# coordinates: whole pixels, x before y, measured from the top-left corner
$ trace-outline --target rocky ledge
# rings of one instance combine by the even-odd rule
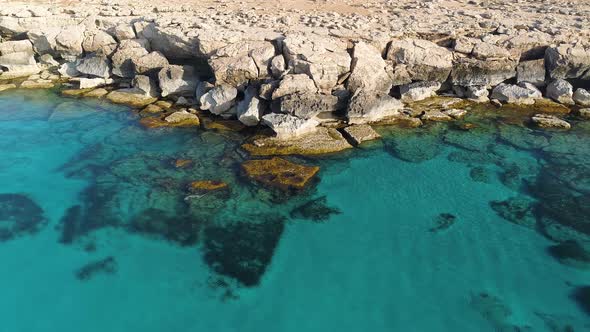
[[[276,135],[271,139],[259,138],[244,147],[253,154],[267,155],[262,147],[271,145],[280,154],[302,153],[283,142],[299,142],[318,153],[338,151],[360,143],[354,134],[374,136],[369,128],[345,129],[352,125],[401,122],[415,126],[427,121],[449,121],[462,117],[467,110],[449,106],[441,110],[423,111],[411,105],[439,94],[479,103],[533,105],[546,104],[548,98],[582,115],[590,104],[590,49],[589,28],[590,4],[558,6],[558,2],[521,1],[515,4],[508,1],[405,1],[395,3],[379,1],[313,4],[295,1],[292,9],[265,10],[267,3],[251,1],[242,5],[220,1],[205,5],[160,6],[142,2],[141,6],[126,1],[76,2],[45,4],[41,1],[25,4],[8,1],[0,11],[0,91],[15,88],[49,88],[60,83],[70,95],[98,97],[144,109],[141,114],[147,127],[200,125],[199,116],[206,113],[225,119],[235,118],[245,126],[268,126]],[[535,114],[531,121],[541,127],[554,126],[567,129],[571,126],[562,119]],[[314,134],[321,144],[314,144]],[[159,112],[171,108],[170,114]]]

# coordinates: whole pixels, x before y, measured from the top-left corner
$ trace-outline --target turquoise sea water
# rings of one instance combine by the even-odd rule
[[[465,132],[447,124],[418,129],[381,128],[384,140],[336,156],[319,158],[296,157],[290,160],[322,167],[317,182],[304,192],[286,194],[261,187],[244,178],[239,166],[246,156],[237,150],[244,137],[237,133],[182,129],[146,130],[137,125],[137,116],[125,108],[91,100],[63,99],[46,92],[14,92],[0,95],[0,272],[0,332],[34,331],[558,331],[590,331],[588,257],[575,251],[572,257],[555,254],[549,247],[588,241],[590,178],[590,125],[579,122],[570,133],[534,131],[495,120],[475,119],[479,127]],[[228,183],[230,189],[194,198],[188,197],[187,183],[197,180],[219,180]],[[192,159],[191,167],[177,168],[172,165],[176,159]],[[310,205],[309,201],[317,203],[312,212],[297,207]],[[507,200],[515,196],[525,203],[510,205]]]

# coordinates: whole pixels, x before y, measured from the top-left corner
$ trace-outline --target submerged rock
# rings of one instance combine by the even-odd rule
[[[243,144],[241,147],[252,155],[257,156],[286,155],[314,155],[327,154],[342,151],[353,147],[351,146],[339,131],[332,128],[319,127],[314,132],[299,136],[287,139],[283,139],[276,137],[267,137],[254,139],[252,142]]]
[[[569,240],[558,244],[551,246],[548,250],[551,255],[557,259],[563,264],[586,269],[590,268],[590,242],[580,242],[572,240]]]
[[[263,221],[241,221],[222,226],[208,226],[204,231],[203,258],[206,264],[212,268],[216,273],[233,278],[245,286],[250,287],[258,285],[271,262],[274,253],[284,230],[284,219],[277,216],[266,216],[262,215]]]
[[[509,322],[509,317],[512,316],[512,312],[510,308],[503,303],[500,298],[487,293],[481,293],[477,294],[472,294],[470,304],[473,309],[481,314],[483,318],[487,320],[492,326],[495,331],[520,331],[518,332],[532,331],[532,328],[528,326],[518,326],[514,325]]]
[[[157,99],[157,98],[145,95],[144,91],[137,89],[121,89],[119,90],[112,91],[105,96],[111,102],[115,103],[128,105],[132,107],[144,107],[149,104],[154,103]]]
[[[537,221],[533,213],[535,203],[532,199],[520,196],[522,197],[513,197],[503,201],[491,201],[490,206],[500,217],[518,225],[519,225],[534,229],[536,226]]]
[[[242,163],[242,168],[245,172],[246,176],[263,184],[268,186],[285,190],[294,189],[303,189],[317,173],[321,169],[317,166],[306,166],[293,163],[281,158],[275,157],[270,159],[250,160]]]
[[[187,246],[194,245],[199,239],[199,235],[204,221],[194,215],[185,215],[172,213],[161,209],[153,208],[149,208],[144,210],[133,219],[129,227],[129,231],[157,238],[164,239],[182,246]]]
[[[200,126],[200,121],[197,115],[190,113],[185,110],[180,110],[182,111],[177,111],[165,117],[163,120],[176,126]]]
[[[344,133],[353,144],[358,145],[366,141],[378,139],[381,137],[370,125],[361,124],[359,125],[355,125],[349,126],[343,129]]]
[[[573,99],[576,104],[581,106],[586,107],[590,106],[590,92],[585,89],[579,88],[574,92],[573,97]]]
[[[582,286],[576,288],[572,295],[572,298],[577,302],[581,309],[587,313],[589,316],[590,314],[590,286]]]
[[[442,213],[437,216],[437,217],[435,221],[435,225],[434,227],[429,229],[429,232],[433,233],[437,233],[441,231],[446,230],[452,226],[456,221],[457,217],[455,215],[448,213]]]
[[[470,171],[470,177],[473,181],[478,182],[490,184],[492,181],[493,173],[488,169],[482,166],[475,166],[477,167],[473,167]]]
[[[327,197],[325,196],[318,197],[320,198],[313,199],[301,205],[297,206],[291,210],[290,215],[291,218],[305,219],[310,220],[317,222],[326,221],[334,214],[340,214],[341,212],[338,208],[334,208],[327,205]]]
[[[536,87],[531,84],[527,83],[519,83],[519,85],[515,85],[507,84],[502,83],[493,89],[490,98],[498,100],[502,102],[509,103],[524,104],[531,105],[535,103],[535,99],[539,99],[542,98],[542,94]]]
[[[47,223],[47,219],[45,218],[43,209],[28,197],[20,194],[0,194],[0,241],[6,241],[27,234],[34,234],[40,231]]]
[[[531,119],[532,123],[541,128],[549,128],[566,129],[566,130],[571,128],[571,125],[567,122],[558,118],[558,117],[552,115],[542,114],[535,114]]]
[[[272,129],[276,134],[278,139],[285,139],[304,135],[315,131],[319,123],[316,119],[303,119],[287,114],[271,113],[263,116],[262,118],[262,122]]]
[[[192,192],[204,192],[202,193],[216,191],[228,188],[228,184],[224,182],[215,180],[200,180],[198,181],[194,181],[189,184],[189,190]]]
[[[116,273],[118,268],[116,260],[112,255],[103,259],[96,261],[91,262],[82,267],[75,272],[77,279],[82,281],[86,281],[94,277],[95,275],[100,273],[105,274],[112,274]]]
[[[562,79],[556,79],[547,86],[546,95],[557,102],[568,105],[574,105],[573,94],[573,86],[568,82]]]

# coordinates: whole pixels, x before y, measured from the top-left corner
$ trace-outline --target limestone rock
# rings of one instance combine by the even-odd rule
[[[148,76],[144,75],[136,75],[132,81],[132,87],[139,91],[141,91],[148,97],[158,97],[157,85],[156,81]]]
[[[115,27],[113,32],[114,32],[115,37],[120,41],[130,39],[135,39],[136,35],[133,26],[132,26],[128,24],[120,24]]]
[[[13,53],[19,53],[24,54],[34,55],[33,44],[28,40],[20,40],[18,41],[6,41],[0,43],[0,54],[5,55]]]
[[[78,63],[74,62],[67,62],[63,64],[62,64],[58,70],[59,74],[64,77],[68,78],[69,77],[75,77],[81,75],[81,74],[76,68]]]
[[[242,123],[247,126],[255,126],[259,124],[261,118],[264,113],[264,107],[262,101],[256,96],[256,92],[254,88],[250,88],[246,91],[244,99],[239,102],[237,106],[237,114],[238,120]]]
[[[10,83],[8,84],[0,84],[0,92],[12,89],[16,89],[18,85]]]
[[[195,100],[200,103],[200,101],[201,97],[215,87],[212,83],[205,81],[199,81],[197,84],[195,92]]]
[[[284,155],[318,155],[332,153],[342,151],[352,147],[344,137],[334,128],[317,127],[317,129],[313,131],[296,137],[290,136],[286,139],[279,137],[270,137],[258,138],[251,143],[247,143],[241,146],[246,151],[255,156]]]
[[[516,76],[516,61],[508,59],[486,60],[481,60],[469,58],[460,58],[454,63],[450,78],[450,80],[453,85],[465,86],[484,86],[489,87],[497,85],[507,80]]]
[[[353,93],[359,89],[371,90],[377,93],[388,93],[392,86],[392,79],[387,71],[387,64],[382,57],[380,52],[372,46],[364,42],[357,42],[354,47],[352,58],[351,73],[347,83],[347,88]]]
[[[573,99],[576,104],[581,106],[586,107],[590,106],[590,92],[584,89],[580,88],[575,91],[573,95]]]
[[[319,121],[312,119],[303,119],[287,114],[272,113],[262,116],[262,123],[271,128],[276,134],[278,138],[282,139],[301,135],[315,131]]]
[[[280,108],[281,112],[290,114],[303,119],[310,119],[323,112],[334,112],[338,109],[339,101],[336,96],[319,94],[317,93],[305,93],[301,94],[294,94],[285,96],[280,99]]]
[[[303,189],[319,170],[318,166],[306,166],[293,163],[281,158],[275,157],[271,159],[253,160],[249,160],[243,163],[242,167],[248,177],[269,186],[285,190],[296,189]]]
[[[286,70],[286,64],[284,58],[285,57],[281,54],[274,57],[271,61],[270,66],[270,70],[273,77],[278,79],[282,77],[282,76]]]
[[[534,124],[539,127],[544,128],[570,129],[571,125],[567,122],[556,117],[556,116],[544,114],[535,114],[531,119]]]
[[[128,43],[121,43],[111,58],[112,62],[112,74],[124,78],[132,78],[135,74],[135,70],[134,61],[136,61],[142,57],[148,54],[147,48],[142,47],[140,42],[135,43],[126,41]]]
[[[473,56],[478,59],[482,60],[502,58],[508,58],[511,56],[510,52],[506,49],[489,43],[483,42],[479,42],[474,45],[472,52]]]
[[[352,141],[355,145],[359,145],[364,142],[377,139],[381,137],[370,125],[362,124],[356,125],[349,126],[343,129],[343,131],[348,137],[350,141]]]
[[[578,46],[564,44],[556,47],[551,47],[546,50],[545,59],[548,74],[551,79],[562,79],[575,78],[590,79],[590,73],[588,72],[590,69],[590,49]]]
[[[186,65],[184,66],[174,65],[170,65],[161,69],[158,75],[160,87],[162,91],[162,96],[165,97],[169,95],[186,95],[190,96],[194,95],[198,79],[196,78],[194,67]]]
[[[496,99],[502,102],[509,103],[531,105],[535,103],[535,99],[539,99],[542,98],[542,93],[533,85],[529,83],[520,83],[519,85],[515,85],[502,83],[495,87],[492,91],[491,98]]]
[[[293,34],[288,34],[282,43],[283,47],[283,54],[294,74],[307,74],[313,81],[318,89],[325,91],[329,91],[338,84],[339,78],[350,70],[351,58],[347,50],[347,43],[336,38],[321,36],[313,34],[295,33]]]
[[[16,52],[0,56],[0,67],[2,71],[1,74],[2,79],[9,79],[29,76],[41,72],[41,68],[37,64],[33,56],[26,52]]]
[[[453,120],[451,116],[439,110],[430,110],[425,112],[424,113],[421,117],[422,120],[440,122],[444,122]]]
[[[105,86],[113,83],[113,79],[97,78],[74,78],[69,81],[77,83],[79,89],[88,89]]]
[[[85,53],[95,53],[101,55],[110,56],[114,52],[117,47],[117,43],[115,39],[108,33],[102,30],[97,29],[92,31],[86,31],[84,39],[82,43],[82,47]]]
[[[177,111],[171,114],[164,118],[164,121],[168,122],[168,123],[188,125],[189,124],[197,126],[201,123],[200,122],[198,116],[189,112],[185,110],[180,110],[182,111]]]
[[[209,64],[214,74],[216,84],[229,84],[235,87],[242,87],[250,80],[258,78],[258,68],[252,58],[246,55],[243,56],[235,57],[225,57],[213,58],[209,60]]]
[[[427,81],[444,82],[449,75],[453,66],[452,61],[453,59],[452,52],[429,41],[416,39],[392,40],[387,53],[387,59],[392,60],[397,64],[405,64],[412,80]]]
[[[110,78],[110,60],[105,56],[93,55],[89,55],[78,62],[76,66],[76,70],[80,73],[91,76],[95,77],[106,78]]]
[[[48,89],[53,88],[55,84],[51,81],[47,80],[41,80],[27,80],[23,82],[20,84],[20,88],[33,89]]]
[[[284,76],[279,85],[272,94],[272,100],[277,99],[287,95],[298,93],[316,93],[317,89],[313,81],[305,74],[290,74]]]
[[[201,108],[204,110],[209,110],[212,114],[220,115],[227,112],[235,105],[235,101],[238,92],[236,88],[230,85],[226,84],[215,86],[215,87],[203,95],[200,99]]]
[[[436,91],[438,91],[441,87],[441,83],[435,82],[419,81],[421,82],[417,82],[401,86],[400,89],[401,98],[402,102],[406,102],[417,101],[425,99],[436,95]]]
[[[348,123],[353,124],[374,123],[389,118],[399,116],[403,107],[402,102],[388,95],[376,96],[371,92],[367,92],[364,90],[358,90],[351,98],[347,111]]]
[[[548,97],[560,103],[568,105],[574,105],[573,94],[573,86],[568,82],[562,79],[556,79],[550,83],[547,87],[546,93],[547,97]]]
[[[141,108],[156,101],[158,99],[145,95],[144,91],[139,90],[135,89],[121,89],[110,92],[106,97],[109,100],[114,103],[129,105],[129,106]]]
[[[590,119],[590,108],[583,108],[578,110],[578,114],[583,118],[588,119]]]
[[[539,60],[524,61],[519,63],[517,67],[517,83],[527,82],[539,87],[545,86],[545,80],[546,76],[545,63],[544,59],[537,59]]]
[[[154,51],[142,56],[138,58],[132,58],[131,60],[134,66],[135,71],[139,74],[148,74],[156,72],[169,65],[169,62],[163,54],[157,51]]]
[[[478,102],[489,102],[489,92],[486,86],[453,86],[453,90],[457,96],[463,98],[467,98],[473,101]]]

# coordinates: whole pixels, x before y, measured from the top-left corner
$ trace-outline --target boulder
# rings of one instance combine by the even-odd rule
[[[438,110],[427,110],[421,117],[421,119],[426,121],[445,122],[450,121],[453,119],[450,115],[445,113],[445,112]]]
[[[250,80],[256,79],[259,73],[258,68],[252,58],[246,55],[235,57],[224,57],[212,58],[209,60],[209,64],[214,74],[216,84],[229,84],[235,87],[241,88]]]
[[[527,82],[539,87],[545,86],[545,80],[546,76],[545,63],[544,59],[540,59],[534,60],[520,62],[517,67],[517,83]]]
[[[302,93],[316,93],[317,89],[315,85],[313,80],[309,78],[306,74],[289,74],[284,76],[280,82],[278,87],[272,92],[272,99],[274,100],[291,94]]]
[[[94,55],[89,55],[79,61],[76,66],[76,69],[79,73],[94,77],[106,78],[110,78],[110,60],[106,56]]]
[[[546,93],[547,97],[548,97],[562,104],[571,105],[575,104],[573,98],[573,86],[568,82],[562,79],[556,79],[550,83],[547,87]]]
[[[590,119],[590,108],[583,108],[578,110],[578,114],[583,118],[588,119]]]
[[[0,55],[7,55],[13,53],[18,53],[25,54],[34,55],[33,44],[28,40],[21,40],[17,41],[6,41],[0,43]]]
[[[412,80],[417,81],[426,81],[445,82],[453,66],[453,57],[452,52],[429,41],[417,39],[406,39],[402,40],[395,40],[390,43],[386,58],[398,65],[403,64],[407,66],[407,70]]]
[[[76,69],[77,65],[77,62],[67,62],[63,64],[62,64],[58,70],[58,73],[62,76],[67,78],[70,77],[74,77],[79,76],[82,74]]]
[[[60,64],[49,54],[45,54],[40,56],[39,57],[39,63],[51,67],[58,67]]]
[[[495,87],[492,91],[491,98],[496,99],[502,102],[507,103],[521,104],[530,105],[534,104],[536,99],[542,98],[542,93],[533,85],[529,83],[520,83],[519,85],[515,85],[502,83]]]
[[[157,85],[156,81],[148,76],[144,75],[136,75],[132,81],[132,87],[139,91],[142,91],[146,96],[151,97],[158,97]]]
[[[191,96],[195,94],[196,86],[198,80],[195,74],[194,67],[186,65],[185,66],[175,65],[170,65],[161,69],[158,74],[159,82],[163,97],[170,95],[182,95]]]
[[[318,89],[325,91],[329,91],[338,84],[339,78],[350,71],[351,58],[347,50],[347,42],[336,38],[311,34],[295,33],[293,34],[288,34],[282,42],[283,48],[283,54],[294,74],[307,74],[313,81]]]
[[[535,114],[531,119],[532,123],[537,126],[541,128],[549,128],[566,129],[566,130],[571,128],[571,126],[567,121],[562,120],[555,116],[546,114]]]
[[[377,139],[381,137],[370,125],[362,124],[357,125],[353,125],[347,127],[342,130],[349,140],[355,145],[359,145],[364,142]]]
[[[9,79],[21,77],[26,77],[41,72],[41,68],[37,64],[33,56],[26,52],[17,52],[0,56],[0,71],[2,79]]]
[[[222,84],[216,86],[212,89],[203,95],[200,99],[201,109],[205,110],[209,110],[212,114],[220,115],[226,113],[235,105],[235,101],[238,92],[236,88],[230,85],[226,84]]]
[[[147,96],[144,91],[132,88],[134,89],[123,89],[112,91],[105,97],[110,101],[114,103],[123,104],[133,107],[143,108],[149,104],[153,103],[158,99],[153,97]]]
[[[590,106],[590,92],[585,89],[579,88],[574,92],[573,97],[573,99],[576,104],[581,106],[586,107]]]
[[[242,168],[247,176],[252,179],[265,185],[285,190],[296,189],[303,189],[319,170],[318,166],[306,166],[293,163],[281,158],[275,157],[271,159],[251,160],[242,163]]]
[[[489,102],[489,92],[486,86],[457,86],[453,86],[453,90],[457,96],[463,98],[467,98],[473,101],[478,102]]]
[[[177,111],[171,114],[164,118],[164,121],[174,124],[193,125],[198,126],[200,125],[200,121],[197,115],[190,113],[186,110],[180,110],[182,111]]]
[[[139,41],[135,42],[130,40],[126,40],[125,43],[121,43],[111,58],[112,62],[112,74],[124,78],[131,78],[136,74],[134,63],[136,61],[142,57],[148,54],[148,52],[146,48],[142,46],[142,42]]]
[[[303,119],[310,119],[323,112],[334,112],[338,109],[339,101],[336,96],[313,93],[304,93],[302,94],[294,94],[285,96],[280,99],[280,108],[281,112],[290,114]]]
[[[564,44],[556,47],[551,47],[546,50],[545,57],[545,61],[548,75],[552,79],[573,79],[577,78],[586,79],[590,79],[590,48],[585,48],[581,46],[568,45]]]
[[[111,35],[106,32],[102,30],[96,29],[98,30],[86,31],[85,36],[82,45],[84,52],[89,53],[95,53],[101,55],[110,56],[114,52],[117,47],[117,42]]]
[[[119,41],[137,38],[134,30],[133,26],[132,26],[128,24],[120,24],[116,26],[115,26],[113,30],[113,32],[115,36]]]
[[[401,100],[404,102],[419,101],[436,95],[436,91],[438,91],[441,87],[441,83],[439,82],[420,81],[414,83],[403,85],[400,88]]]
[[[90,89],[100,87],[114,83],[112,79],[104,78],[74,78],[69,81],[77,83],[78,89]]]
[[[135,72],[139,74],[149,74],[157,72],[170,64],[163,54],[157,51],[154,51],[142,56],[138,58],[132,58],[131,60],[134,66]]]
[[[388,72],[388,65],[382,57],[381,52],[372,46],[364,42],[357,42],[354,47],[352,57],[351,73],[347,81],[347,86],[348,90],[354,93],[359,89],[363,89],[373,91],[377,93],[388,93],[392,86],[392,79]]]
[[[268,137],[258,138],[250,143],[243,144],[242,148],[252,155],[257,156],[286,155],[319,155],[337,152],[352,148],[352,147],[339,131],[333,128],[327,128],[319,126],[313,131],[296,137],[288,136],[287,139],[280,137]]]
[[[77,57],[81,56],[84,51],[82,45],[84,38],[85,26],[74,26],[51,27],[40,29],[34,29],[27,31],[27,35],[30,41],[32,42],[35,52],[40,55],[48,53],[56,57],[61,58],[67,61],[75,61]]]
[[[174,60],[194,60],[195,57],[205,55],[198,52],[197,38],[192,34],[186,34],[181,28],[174,26],[158,25],[154,23],[136,22],[135,27],[138,37],[147,39],[151,46],[152,50],[161,52],[167,59]]]
[[[481,60],[469,58],[460,58],[454,63],[450,78],[452,84],[466,87],[467,86],[483,86],[490,87],[495,86],[507,80],[516,76],[516,61],[508,59],[499,59]]]
[[[274,78],[278,79],[282,77],[286,70],[286,64],[284,58],[285,57],[281,54],[274,57],[271,61],[270,65],[270,69],[271,73]]]
[[[197,84],[195,92],[195,100],[200,103],[200,101],[201,97],[215,87],[212,83],[205,81],[199,81]]]
[[[236,109],[237,113],[237,117],[240,122],[247,126],[255,126],[259,124],[261,118],[264,113],[264,107],[263,103],[256,95],[256,91],[253,87],[246,90],[244,99],[239,102]]]
[[[357,124],[378,122],[385,119],[395,117],[400,115],[403,108],[403,103],[397,99],[393,98],[388,95],[377,96],[371,91],[359,90],[353,94],[350,100],[347,111],[348,122],[351,124]]]
[[[287,114],[272,113],[262,116],[262,123],[271,128],[276,134],[278,139],[283,139],[291,137],[298,136],[315,131],[319,121],[312,119],[303,119]]]
[[[476,58],[482,60],[494,59],[503,58],[508,58],[512,55],[510,53],[507,49],[489,43],[483,42],[479,42],[474,45],[472,52],[472,55]]]

